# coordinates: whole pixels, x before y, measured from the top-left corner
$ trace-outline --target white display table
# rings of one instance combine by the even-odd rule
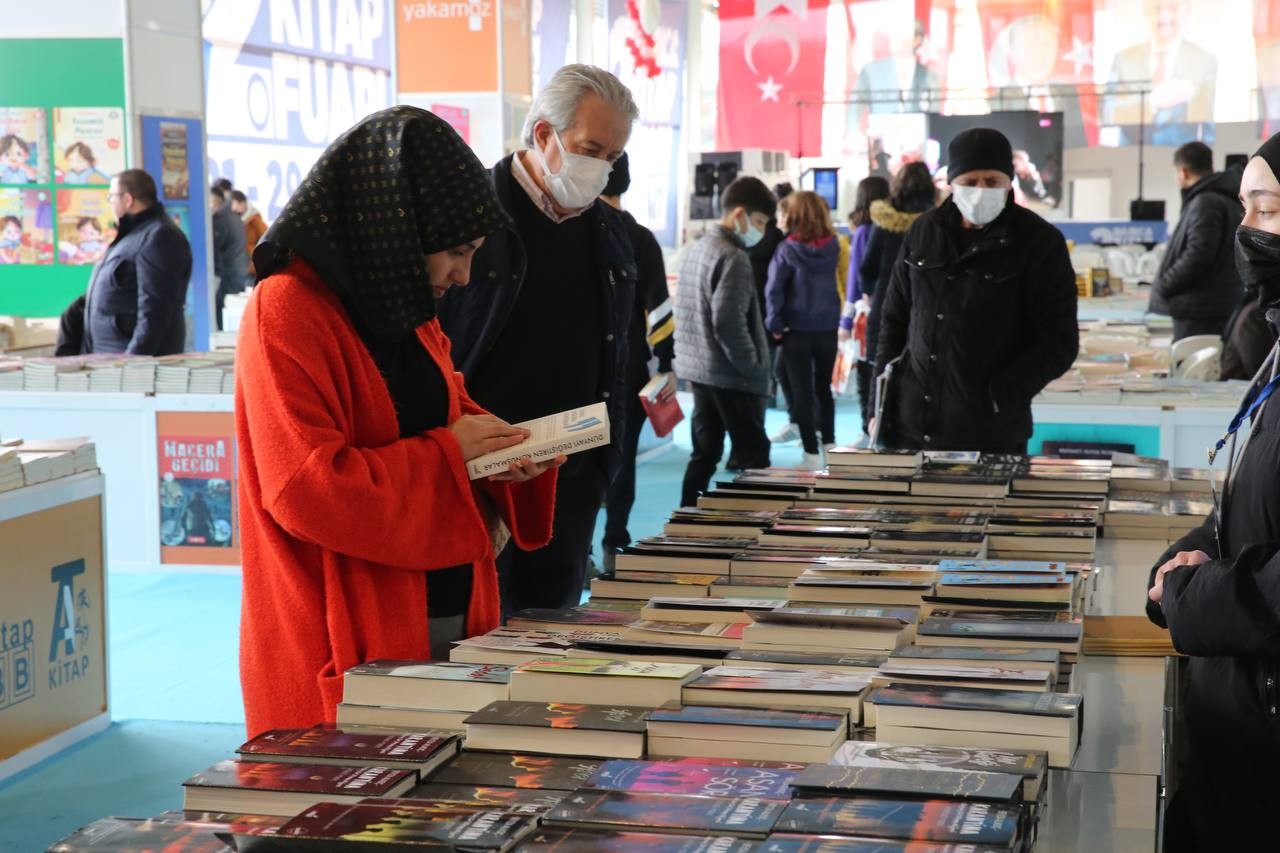
[[[1030,451],[1039,453],[1041,440],[1060,439],[1125,442],[1134,444],[1137,454],[1167,459],[1175,467],[1207,467],[1206,452],[1224,432],[1236,408],[1236,404],[1206,405],[1159,405],[1060,403],[1033,402],[1033,417],[1036,424]]]
[[[107,579],[103,530],[104,480],[99,473],[86,473],[0,494],[0,642],[0,780],[8,778],[106,728],[110,724],[107,646]]]
[[[110,545],[109,568],[113,571],[238,571],[238,548],[179,549],[183,554],[162,553],[160,492],[161,432],[157,425],[173,415],[179,416],[178,426],[167,430],[187,440],[219,435],[232,452],[222,469],[234,471],[232,395],[147,395],[138,393],[4,392],[0,394],[0,436],[42,438],[90,436],[96,444],[98,461],[112,500],[106,510],[107,541]],[[201,562],[200,552],[208,550],[208,560]]]

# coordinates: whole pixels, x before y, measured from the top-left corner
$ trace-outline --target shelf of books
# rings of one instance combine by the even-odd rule
[[[106,579],[103,528],[104,479],[96,469],[92,443],[83,440],[30,442],[0,445],[0,640],[0,781],[20,772],[108,726]]]
[[[1208,482],[1141,459],[1082,461],[836,450],[829,471],[757,470],[717,484],[693,507],[677,509],[663,534],[639,541],[618,556],[614,574],[593,581],[590,601],[569,610],[522,610],[489,634],[460,640],[446,661],[371,661],[348,670],[334,723],[259,733],[214,767],[196,768],[182,786],[183,810],[147,817],[102,819],[49,849],[83,851],[107,838],[127,849],[185,843],[202,850],[353,850],[374,839],[393,849],[561,851],[851,851],[1075,851],[1080,838],[1122,839],[1093,850],[1153,848],[1159,767],[1107,758],[1114,773],[1073,771],[1077,758],[1102,771],[1081,747],[1113,724],[1159,730],[1161,689],[1143,720],[1081,692],[1084,619],[1101,573],[1095,551],[1114,479],[1171,500],[1174,482]],[[1159,674],[1162,660],[1135,662]],[[1159,537],[1174,536],[1172,516]]]
[[[112,570],[137,571],[235,571],[240,561],[234,511],[234,421],[230,354],[217,354],[157,359],[117,357],[110,359],[67,358],[0,362],[0,435],[94,436],[98,457],[113,500],[106,520]]]

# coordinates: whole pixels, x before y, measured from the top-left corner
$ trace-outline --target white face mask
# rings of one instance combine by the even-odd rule
[[[996,219],[1005,208],[1009,192],[1007,189],[952,185],[952,199],[966,220],[980,227],[988,225]]]
[[[606,186],[613,165],[606,160],[569,153],[565,148],[557,133],[553,128],[552,139],[561,152],[561,166],[558,173],[551,173],[546,157],[536,145],[533,150],[543,171],[549,192],[560,206],[568,210],[580,210],[592,204]]]
[[[744,213],[743,220],[746,226],[745,232],[739,232],[739,236],[743,241],[745,247],[749,249],[759,244],[764,237],[764,232],[755,226],[748,215]]]

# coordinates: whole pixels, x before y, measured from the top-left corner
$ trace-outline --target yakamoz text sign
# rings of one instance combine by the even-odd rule
[[[158,412],[157,417],[157,462],[160,516],[161,562],[166,564],[239,565],[240,557],[235,500],[236,463],[233,414],[224,412]]]
[[[105,622],[101,497],[91,497],[0,521],[0,591],[0,731],[0,761],[103,713],[107,708]]]

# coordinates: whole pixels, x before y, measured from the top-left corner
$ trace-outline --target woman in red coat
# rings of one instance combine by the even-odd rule
[[[467,395],[435,316],[435,299],[451,287],[467,284],[473,252],[507,221],[480,161],[446,123],[426,111],[401,106],[369,116],[326,150],[254,253],[260,281],[241,326],[237,355],[236,412],[243,577],[241,669],[248,733],[334,721],[345,669],[372,659],[427,659],[446,655],[449,640],[490,630],[500,622],[495,547],[509,534],[521,548],[540,548],[550,537],[555,474],[527,460],[486,481],[469,481],[465,461],[520,442],[526,433],[481,410]]]

